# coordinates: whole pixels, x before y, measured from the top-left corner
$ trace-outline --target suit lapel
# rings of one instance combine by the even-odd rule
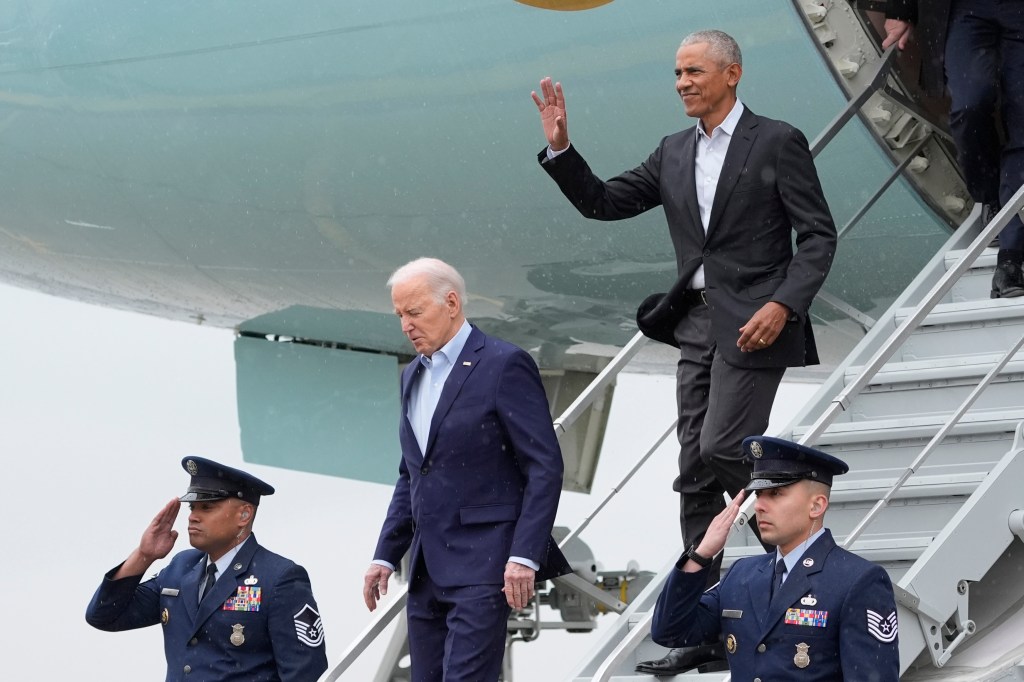
[[[757,135],[758,118],[747,108],[745,108],[733,132],[719,178],[709,220],[708,231],[709,236],[716,226],[738,180],[744,168]]]
[[[484,346],[485,336],[474,326],[460,354],[455,361],[447,378],[432,418],[424,458],[428,457],[436,439],[439,427],[467,379],[477,366],[480,352]]]
[[[682,166],[679,170],[682,184],[682,198],[691,219],[691,228],[700,233],[700,241],[703,242],[703,227],[700,217],[699,206],[696,191],[695,169],[696,155],[696,126],[683,135],[683,148],[680,162]]]
[[[402,380],[401,415],[401,435],[403,439],[407,438],[417,450],[419,448],[419,444],[414,434],[412,425],[408,415],[412,390],[413,385],[419,380],[424,370],[424,366],[420,360],[420,356],[418,354],[404,371]],[[421,452],[421,457],[425,454]]]
[[[761,565],[748,584],[749,594],[754,614],[761,614],[762,622],[769,609],[769,596],[771,592],[771,584],[774,577],[773,569],[775,553],[766,553],[762,559]]]
[[[200,581],[204,576],[204,570],[205,566],[204,555],[200,555],[199,559],[196,564],[185,576],[182,582],[180,595],[183,600],[186,611],[190,619],[195,623],[198,607],[198,594]]]
[[[222,576],[218,578],[211,591],[199,604],[197,614],[194,622],[196,629],[214,613],[222,608],[224,604],[236,591],[239,577],[247,571],[251,560],[258,546],[255,536],[251,536],[244,544]]]

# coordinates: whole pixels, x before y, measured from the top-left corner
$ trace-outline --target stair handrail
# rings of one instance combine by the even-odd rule
[[[576,421],[592,404],[600,392],[612,382],[629,362],[646,343],[647,339],[639,330],[589,384],[561,415],[554,420],[553,424],[557,437],[561,438]]]
[[[1015,214],[1024,211],[1024,186],[1022,186],[989,224],[982,229],[954,265],[937,281],[916,306],[910,316],[906,318],[889,338],[875,353],[853,381],[840,390],[809,430],[800,438],[799,443],[813,445],[841,411],[845,411],[852,401],[872,379],[932,311],[937,303],[941,300]]]
[[[1024,335],[1022,335],[989,370],[983,379],[979,382],[918,455],[889,489],[846,537],[842,543],[843,548],[849,549],[864,530],[890,502],[896,494],[933,452],[951,430],[955,427],[981,394],[985,391],[994,379],[1024,345]]]
[[[401,584],[398,588],[398,593],[394,595],[371,622],[364,629],[360,634],[344,651],[341,658],[334,668],[321,678],[321,682],[335,682],[370,645],[385,628],[397,617],[401,614],[407,602],[408,594],[408,584]]]

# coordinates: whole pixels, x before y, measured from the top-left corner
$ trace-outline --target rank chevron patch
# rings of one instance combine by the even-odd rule
[[[317,611],[307,604],[294,616],[294,622],[298,640],[304,644],[311,647],[318,647],[322,645],[324,640],[324,631],[320,615]]]
[[[895,641],[898,631],[897,616],[895,611],[884,617],[868,608],[866,612],[867,618],[867,629],[869,633],[879,641],[883,643],[891,643]]]

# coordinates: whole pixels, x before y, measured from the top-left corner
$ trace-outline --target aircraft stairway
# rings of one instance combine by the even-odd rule
[[[826,521],[840,544],[887,568],[899,601],[901,680],[1024,680],[1024,544],[1024,440],[1024,299],[989,299],[996,249],[985,246],[1013,214],[1006,209],[986,228],[979,226],[977,208],[828,380],[790,426],[777,435],[813,445],[848,461],[852,471],[836,481]],[[672,569],[682,546],[571,676],[572,682],[663,680],[725,681],[728,672],[695,672],[657,679],[633,672],[637,662],[661,657],[666,650],[649,640],[651,611],[668,571]],[[725,565],[763,551],[745,525],[739,526],[726,549]],[[1010,206],[1022,210],[1024,189]]]

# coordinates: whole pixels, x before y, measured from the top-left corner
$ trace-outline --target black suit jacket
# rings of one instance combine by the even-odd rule
[[[543,149],[538,160],[584,217],[602,220],[620,220],[662,205],[676,254],[679,280],[659,306],[661,329],[672,329],[687,311],[681,295],[694,272],[703,264],[714,337],[724,360],[737,367],[780,367],[816,364],[818,359],[807,311],[830,269],[837,241],[836,232],[804,135],[790,124],[756,115],[745,108],[730,142],[715,195],[706,236],[699,215],[694,176],[696,132],[694,127],[666,137],[643,164],[605,182],[596,177],[574,146],[550,161]],[[736,346],[740,328],[769,300],[782,303],[795,313],[776,341],[764,350],[742,354]],[[648,333],[659,340],[670,342],[666,337]]]

